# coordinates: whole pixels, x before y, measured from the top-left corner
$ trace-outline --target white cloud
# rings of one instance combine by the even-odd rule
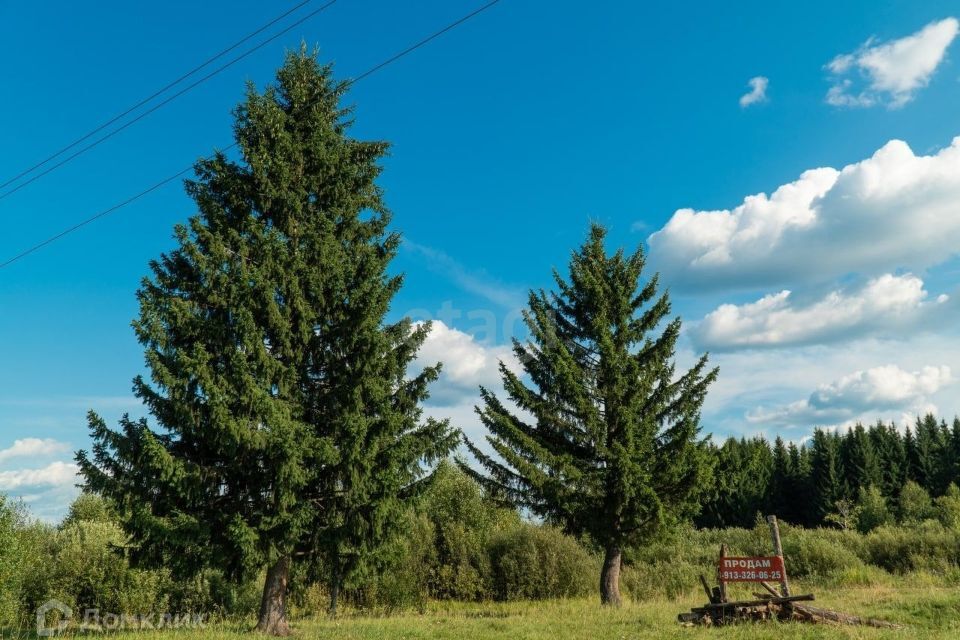
[[[834,106],[863,107],[885,104],[891,108],[898,108],[912,100],[917,90],[926,86],[935,71],[942,61],[948,48],[958,33],[958,20],[952,17],[931,23],[912,35],[883,44],[875,44],[869,39],[857,52],[838,56],[825,66],[832,74],[833,84],[826,96],[826,101]],[[867,82],[866,87],[858,90],[856,82],[848,76],[855,72]]]
[[[12,446],[5,449],[0,450],[0,463],[6,462],[7,460],[20,457],[45,457],[69,451],[70,447],[67,443],[62,442],[49,438],[43,439],[31,437],[15,440]]]
[[[509,345],[484,345],[468,333],[449,327],[441,321],[434,321],[430,333],[419,351],[416,362],[419,367],[428,366],[439,362],[443,363],[440,379],[430,387],[431,403],[437,405],[458,404],[463,401],[473,402],[479,399],[479,385],[494,389],[500,389],[499,361],[503,361],[514,371],[520,372],[519,364]]]
[[[944,294],[931,301],[921,279],[911,274],[899,276],[887,274],[869,281],[857,291],[834,290],[822,298],[807,304],[797,303],[788,289],[766,296],[754,302],[740,305],[724,304],[709,314],[689,332],[698,348],[718,351],[745,348],[781,347],[824,343],[846,338],[889,333],[895,331],[906,333],[914,331],[941,314],[949,298]]]
[[[917,371],[909,372],[895,365],[884,365],[865,370],[860,370],[828,384],[822,385],[805,399],[771,408],[759,407],[749,412],[746,417],[749,423],[808,427],[847,424],[855,420],[869,422],[892,411],[896,414],[936,411],[930,400],[931,396],[953,381],[949,366],[926,366]]]
[[[77,465],[71,462],[55,461],[43,467],[0,471],[0,493],[7,494],[16,499],[21,499],[27,506],[31,515],[44,521],[53,522],[59,521],[65,514],[71,502],[75,499],[79,492],[76,485],[81,481]]]
[[[22,492],[44,487],[71,486],[78,482],[77,474],[79,469],[75,464],[61,461],[57,461],[38,469],[24,469],[0,471],[0,492]]]
[[[449,418],[453,426],[462,430],[470,440],[488,454],[496,455],[485,440],[487,433],[474,408],[481,403],[479,389],[481,385],[498,394],[508,408],[529,420],[529,415],[518,408],[503,394],[499,364],[501,360],[514,372],[522,375],[522,368],[510,346],[484,344],[468,333],[449,327],[441,321],[434,321],[431,331],[420,350],[415,364],[419,367],[431,365],[439,361],[443,363],[440,379],[430,387],[430,397],[424,408],[424,414],[439,419]],[[465,448],[459,453],[466,454]]]
[[[752,77],[748,82],[748,86],[752,89],[749,92],[740,97],[739,102],[740,106],[744,108],[757,103],[765,102],[768,100],[766,92],[769,83],[768,78],[762,76]]]
[[[778,187],[770,197],[763,193],[745,197],[742,204],[731,210],[698,211],[679,209],[663,228],[648,237],[651,262],[671,286],[692,289],[733,289],[757,286],[794,286],[798,281],[823,282],[853,272],[872,276],[904,269],[917,271],[942,262],[960,251],[960,136],[949,146],[930,156],[916,156],[904,141],[891,140],[868,159],[841,168],[818,168],[805,171],[798,180]]]

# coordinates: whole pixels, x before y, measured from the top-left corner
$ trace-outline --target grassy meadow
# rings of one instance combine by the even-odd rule
[[[681,626],[676,620],[677,613],[702,603],[703,598],[695,592],[672,600],[665,598],[626,603],[620,610],[602,609],[595,598],[497,603],[430,602],[424,610],[383,615],[355,610],[345,612],[333,620],[325,616],[299,618],[294,621],[294,634],[298,637],[353,640],[440,639],[460,640],[466,638],[479,640],[501,638],[540,640],[575,639],[678,639],[843,638],[897,638],[952,639],[960,636],[960,589],[940,583],[928,576],[918,575],[876,586],[844,587],[798,583],[794,591],[815,592],[818,606],[900,623],[904,629],[890,630],[834,625],[813,625],[801,623],[752,623],[720,628],[693,628]],[[166,640],[250,638],[251,618],[195,630],[132,631],[109,634],[114,639]]]
[[[296,636],[308,638],[598,638],[960,638],[960,528],[952,510],[937,511],[935,519],[884,525],[865,533],[834,528],[809,529],[781,523],[783,546],[793,594],[815,593],[814,606],[902,624],[901,630],[785,623],[746,624],[728,628],[687,628],[677,623],[677,615],[705,602],[697,576],[714,574],[719,546],[726,543],[731,555],[768,555],[771,535],[762,519],[751,528],[699,529],[684,527],[628,554],[620,581],[628,602],[620,610],[601,608],[596,592],[601,558],[596,549],[549,526],[523,521],[518,514],[489,504],[464,475],[446,467],[411,518],[407,536],[387,570],[343,593],[342,608],[334,619],[325,614],[329,596],[324,585],[299,579],[290,595],[290,617]],[[33,635],[36,608],[51,598],[68,605],[75,613],[63,636],[99,636],[76,627],[87,607],[127,615],[139,612],[201,612],[214,621],[201,628],[122,631],[109,630],[109,637],[184,639],[250,637],[261,593],[262,575],[235,585],[213,570],[186,581],[161,568],[135,568],[117,550],[127,540],[104,502],[93,496],[80,497],[63,523],[55,527],[29,521],[9,506],[0,526],[0,638]],[[749,599],[759,585],[731,585],[730,599]]]

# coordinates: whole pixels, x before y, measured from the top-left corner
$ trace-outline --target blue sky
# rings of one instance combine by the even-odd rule
[[[527,288],[549,285],[550,268],[563,265],[593,219],[609,225],[611,245],[647,244],[687,328],[679,354],[681,364],[708,348],[722,375],[704,410],[704,428],[720,436],[761,433],[801,440],[817,425],[841,427],[855,420],[897,419],[934,408],[948,417],[959,411],[953,378],[960,369],[954,299],[960,241],[960,151],[950,145],[960,133],[960,70],[954,4],[945,2],[743,3],[677,2],[663,9],[625,1],[588,3],[502,0],[497,6],[352,88],[357,136],[393,142],[382,184],[405,244],[395,266],[407,276],[393,314],[438,320],[422,357],[448,361],[430,411],[452,417],[472,435],[480,433],[471,413],[478,383],[493,384]],[[39,517],[57,518],[74,492],[70,451],[87,445],[85,412],[92,407],[111,419],[138,408],[129,381],[142,367],[142,353],[128,325],[136,313],[134,293],[150,259],[172,246],[170,229],[195,211],[176,182],[0,271],[0,489],[24,497]],[[1,183],[295,4],[240,1],[225,3],[0,3],[1,118],[5,125]],[[124,199],[231,141],[231,114],[247,80],[263,87],[288,49],[314,43],[343,77],[354,76],[482,4],[463,0],[392,3],[381,0],[340,0],[334,6],[71,163],[0,201],[0,261],[91,214]]]

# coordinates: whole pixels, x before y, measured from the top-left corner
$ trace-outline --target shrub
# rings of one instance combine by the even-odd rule
[[[848,542],[854,540],[858,535],[853,532],[832,530],[823,528],[808,530],[792,527],[789,534],[783,537],[783,547],[788,575],[796,577],[826,578],[835,577],[845,572],[862,569],[864,562],[858,557]]]
[[[825,516],[825,522],[834,524],[843,530],[848,530],[854,528],[859,519],[859,505],[850,500],[844,499],[840,499],[835,502],[833,511]]]
[[[865,536],[867,562],[891,572],[902,573],[921,569],[944,574],[960,562],[960,538],[956,532],[945,528],[938,522],[929,521],[910,527],[883,526]]]
[[[20,611],[18,599],[24,574],[24,553],[27,551],[20,542],[18,531],[23,526],[24,512],[22,504],[12,503],[4,496],[0,494],[0,626],[12,626],[17,624]]]
[[[98,495],[84,492],[79,495],[73,502],[70,507],[67,515],[61,523],[60,528],[65,528],[77,522],[118,522],[116,514],[112,506],[102,497]]]
[[[413,608],[424,611],[430,595],[431,584],[437,564],[437,552],[434,546],[434,525],[426,515],[412,512],[408,513],[407,535],[401,540],[397,557],[384,573],[379,576],[369,590],[367,606],[381,606],[388,612],[400,609]]]
[[[582,596],[595,592],[600,569],[599,557],[592,555],[573,538],[550,526],[523,523],[497,535],[492,542],[489,550],[493,574],[493,596],[500,600],[561,598]]]
[[[432,597],[446,599],[479,600],[490,597],[491,571],[488,547],[493,537],[505,529],[517,526],[520,520],[517,512],[499,507],[485,497],[479,485],[451,462],[444,461],[437,468],[430,487],[418,507],[418,511],[426,517],[431,526],[433,554],[428,560],[430,564],[429,591]]]
[[[950,483],[945,494],[934,501],[934,511],[937,519],[944,526],[955,531],[960,532],[960,490],[955,483]]]
[[[880,526],[891,523],[893,519],[885,498],[877,487],[872,485],[867,488],[861,487],[859,491],[857,513],[857,529],[862,533],[866,533]]]
[[[901,491],[899,498],[899,513],[901,522],[908,524],[912,523],[916,523],[933,516],[932,503],[929,494],[925,489],[915,482],[911,480],[906,482]]]
[[[114,522],[77,521],[57,531],[53,539],[52,562],[54,569],[49,586],[50,595],[78,609],[94,608],[117,613],[134,613],[146,611],[166,611],[167,600],[162,594],[168,580],[166,572],[151,572],[130,568],[121,552],[127,541],[123,530]]]
[[[651,563],[626,565],[621,574],[622,589],[633,601],[663,597],[674,599],[687,595],[693,591],[700,591],[699,575],[709,576],[712,582],[715,564],[695,564],[681,557],[671,562],[658,560]]]

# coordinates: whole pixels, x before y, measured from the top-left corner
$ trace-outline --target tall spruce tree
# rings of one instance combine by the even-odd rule
[[[950,477],[950,482],[955,485],[960,484],[960,417],[955,416],[952,423],[949,442],[949,449],[951,453],[952,459],[949,469]]]
[[[873,442],[862,424],[858,423],[842,437],[840,452],[843,469],[845,470],[844,485],[844,497],[849,500],[858,499],[860,488],[877,487],[881,485],[883,478],[883,474]]]
[[[777,436],[774,443],[773,452],[773,464],[769,494],[769,512],[776,514],[783,520],[793,523],[797,522],[793,507],[793,498],[791,482],[793,473],[788,449],[782,437]]]
[[[869,435],[873,443],[881,473],[879,488],[885,498],[889,499],[897,497],[906,479],[907,463],[907,455],[903,440],[900,434],[892,423],[888,425],[879,420],[876,424],[870,428]]]
[[[243,159],[236,163],[220,153],[195,165],[197,178],[186,186],[200,213],[176,229],[177,248],[151,264],[152,274],[139,289],[140,317],[133,325],[144,350],[150,381],[137,377],[133,388],[157,423],[123,417],[117,431],[91,412],[92,453],[79,452],[77,458],[88,487],[114,500],[137,544],[135,553],[143,559],[170,564],[184,573],[215,565],[240,578],[267,570],[257,629],[274,634],[287,634],[286,597],[292,562],[299,560],[323,567],[332,590],[376,562],[394,530],[401,500],[423,478],[423,462],[448,454],[457,438],[447,423],[421,419],[420,405],[440,367],[429,367],[411,379],[405,374],[429,328],[405,321],[386,325],[385,316],[402,279],[386,272],[400,239],[388,230],[389,216],[375,182],[387,144],[355,140],[348,135],[350,112],[339,105],[347,85],[333,80],[330,69],[303,49],[288,56],[273,85],[261,94],[251,88],[236,112],[235,136]]]
[[[917,416],[913,436],[913,446],[910,452],[911,478],[929,493],[936,494],[946,488],[937,486],[942,475],[941,466],[944,458],[943,451],[946,447],[946,435],[934,416],[928,413],[922,418]]]
[[[484,405],[477,411],[490,433],[488,440],[499,460],[468,442],[470,450],[490,475],[474,474],[492,491],[575,534],[591,536],[606,551],[600,581],[601,602],[620,605],[619,577],[624,547],[638,544],[678,519],[689,517],[698,509],[698,494],[709,472],[709,456],[699,434],[700,407],[718,371],[708,371],[706,355],[688,372],[675,377],[674,349],[682,325],[679,318],[667,322],[659,336],[655,332],[671,311],[667,294],[658,296],[658,277],[640,282],[645,259],[641,249],[628,256],[621,250],[609,257],[604,248],[605,229],[594,224],[584,245],[571,256],[569,281],[554,272],[557,293],[531,292],[524,318],[532,337],[528,343],[514,342],[514,350],[530,380],[529,385],[502,363],[500,369],[506,393],[515,404],[534,418],[531,424],[513,412],[489,389],[480,389]]]
[[[811,484],[815,496],[813,506],[815,519],[819,522],[834,510],[836,502],[844,496],[844,476],[839,453],[840,439],[839,435],[835,433],[829,433],[821,429],[816,429],[813,437],[811,453]]]
[[[791,510],[796,523],[806,526],[812,526],[820,521],[815,512],[814,493],[811,487],[811,462],[810,449],[805,446],[798,446],[792,441],[788,447],[790,459],[791,477],[789,485],[792,498]]]

